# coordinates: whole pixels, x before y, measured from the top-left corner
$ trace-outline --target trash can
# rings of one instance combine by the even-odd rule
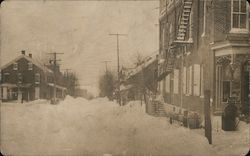
[[[195,129],[200,128],[200,124],[199,115],[197,113],[193,113],[189,115],[188,120],[188,124],[190,129]]]
[[[236,129],[236,122],[237,112],[237,108],[234,103],[234,101],[233,103],[230,99],[227,105],[224,110],[223,114],[222,115],[222,129],[225,131],[235,131]]]

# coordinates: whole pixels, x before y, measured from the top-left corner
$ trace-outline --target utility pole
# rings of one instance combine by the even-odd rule
[[[61,54],[65,54],[64,53],[60,53],[54,52],[52,53],[47,53],[47,54],[53,55],[53,59],[50,59],[50,63],[53,62],[53,66],[54,76],[54,89],[53,98],[53,102],[51,103],[55,104],[56,98],[56,80],[57,76],[56,78],[57,70],[56,72],[57,64],[59,66],[57,63],[57,62],[62,60],[58,59],[57,60],[57,55]]]
[[[104,64],[105,62],[105,68],[106,66],[105,70],[107,74],[108,68],[107,66],[108,64],[110,62],[112,61],[103,61]]]
[[[119,37],[122,36],[127,36],[127,34],[121,34],[117,33],[115,34],[108,34],[111,36],[116,36],[117,42],[117,63],[118,69],[117,67],[118,79],[118,91],[117,100],[120,106],[121,106],[120,91],[120,71],[119,67],[120,69],[119,60]]]

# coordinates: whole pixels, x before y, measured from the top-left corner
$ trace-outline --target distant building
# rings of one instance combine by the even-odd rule
[[[39,99],[51,99],[54,95],[54,85],[56,88],[56,96],[60,98],[64,98],[67,89],[63,86],[64,80],[61,73],[57,73],[56,86],[54,83],[54,72],[50,69],[37,60],[32,58],[32,54],[26,55],[24,50],[21,55],[0,68],[1,70],[0,76],[1,96],[2,101],[20,100],[19,101],[23,100],[27,101]]]
[[[147,57],[141,64],[136,66],[135,68],[127,69],[123,68],[122,73],[121,88],[120,86],[121,92],[121,99],[124,104],[132,100],[146,100],[147,101],[149,97],[149,92],[152,94],[156,94],[157,88],[157,56],[150,56],[152,57]],[[144,93],[146,96],[142,95]],[[150,104],[148,103],[146,102],[146,104]]]
[[[246,0],[160,0],[160,35],[158,77],[158,91],[163,97],[165,102],[179,108],[198,112],[203,115],[204,90],[211,90],[211,101],[214,114],[221,114],[228,101],[229,97],[236,97],[236,104],[242,113],[249,114],[250,109],[250,89],[249,85],[250,73],[250,50],[249,5]]]

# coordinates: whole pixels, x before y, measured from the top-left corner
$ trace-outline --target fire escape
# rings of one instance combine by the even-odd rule
[[[180,17],[178,23],[178,28],[176,34],[174,34],[174,41],[171,41],[169,48],[167,50],[166,59],[165,57],[163,62],[162,60],[159,64],[159,70],[158,81],[162,80],[164,77],[173,71],[176,58],[178,51],[177,52],[177,47],[180,47],[187,44],[191,44],[192,42],[190,39],[190,33],[189,35],[190,29],[190,20],[193,0],[183,0],[182,8],[182,12],[180,13]]]

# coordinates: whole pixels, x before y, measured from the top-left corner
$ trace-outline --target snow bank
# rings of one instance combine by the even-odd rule
[[[51,105],[45,101],[35,101],[30,103],[20,104],[10,104],[5,103],[1,105],[1,134],[2,152],[9,155],[35,155],[39,154],[48,155],[123,155],[209,155],[215,155],[212,146],[210,146],[204,136],[197,134],[193,131],[177,125],[170,125],[166,118],[153,117],[145,114],[145,106],[141,106],[139,101],[130,102],[126,106],[120,107],[115,103],[110,101],[106,98],[99,98],[89,101],[82,98],[65,97],[67,98],[58,105]]]

